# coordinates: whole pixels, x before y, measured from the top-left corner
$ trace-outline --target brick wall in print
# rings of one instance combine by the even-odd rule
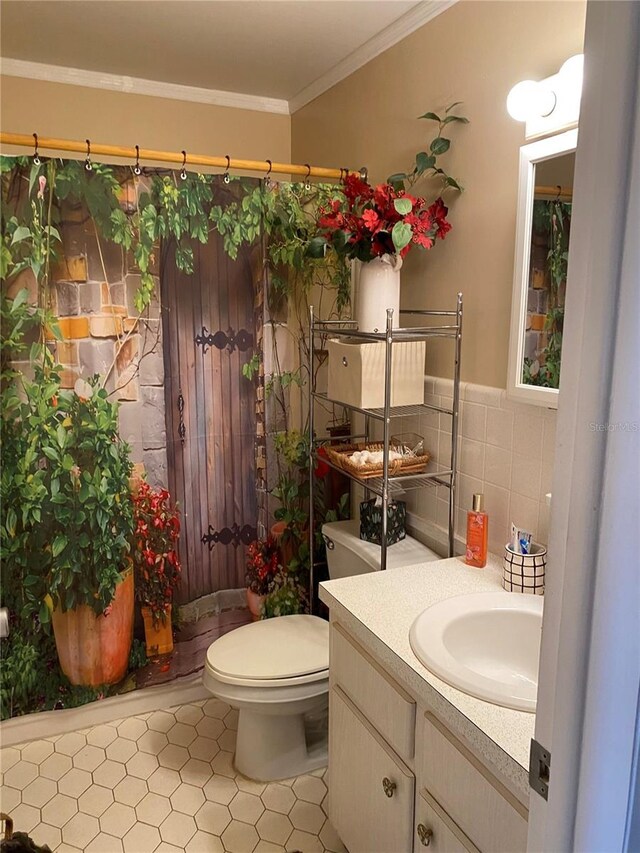
[[[99,372],[111,397],[119,402],[120,436],[131,445],[131,458],[134,463],[143,463],[151,484],[167,486],[167,473],[163,353],[159,303],[156,298],[141,317],[133,302],[139,285],[139,275],[132,258],[118,246],[97,237],[93,221],[84,207],[64,205],[60,230],[65,253],[51,271],[50,301],[53,312],[57,317],[62,339],[50,343],[62,368],[62,386],[71,390],[79,377],[87,378]],[[132,186],[124,185],[120,198],[121,207],[130,212],[135,201]],[[35,284],[25,273],[13,284],[12,291],[27,285],[32,302],[36,302]],[[15,365],[28,374],[28,364]],[[158,259],[156,254],[156,283]]]

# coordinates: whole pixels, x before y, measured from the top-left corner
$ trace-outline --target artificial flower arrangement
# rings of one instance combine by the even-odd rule
[[[247,587],[257,595],[262,596],[267,595],[271,584],[278,573],[282,571],[280,550],[276,538],[267,535],[266,539],[255,540],[248,547],[246,569],[246,579]]]
[[[171,504],[169,492],[165,489],[154,489],[147,482],[142,481],[136,494],[132,495],[134,514],[134,546],[132,550],[135,572],[135,596],[141,605],[149,610],[155,628],[161,623],[166,624],[175,591],[180,582],[181,568],[177,547],[180,531],[180,522],[177,508]]]
[[[309,254],[314,257],[322,257],[329,246],[341,255],[364,262],[383,257],[393,258],[398,266],[414,245],[430,250],[438,239],[443,240],[452,227],[447,218],[448,210],[440,194],[447,189],[463,190],[457,180],[446,173],[438,164],[438,158],[449,150],[451,140],[442,135],[446,127],[454,122],[467,123],[466,117],[451,114],[457,103],[449,106],[442,117],[430,111],[419,118],[438,122],[437,136],[430,141],[429,150],[416,153],[414,166],[407,173],[397,173],[389,177],[387,181],[374,187],[357,174],[348,174],[342,183],[342,194],[336,197],[329,206],[320,209],[317,221],[318,234],[310,243]],[[410,187],[423,176],[437,178],[441,185],[437,198],[430,204],[421,196],[413,195],[407,191],[406,184]]]
[[[396,255],[403,259],[414,244],[426,249],[432,248],[437,239],[443,239],[452,227],[447,218],[448,209],[440,196],[429,207],[423,198],[414,196],[387,183],[373,187],[356,175],[350,174],[344,179],[343,190],[346,204],[339,199],[333,201],[330,209],[321,213],[317,223],[321,237],[336,250],[349,258],[367,262],[377,257]]]

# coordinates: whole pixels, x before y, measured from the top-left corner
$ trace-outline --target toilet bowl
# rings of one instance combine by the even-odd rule
[[[327,761],[326,736],[317,743],[311,743],[305,718],[313,714],[322,714],[328,703],[329,625],[324,619],[307,615],[289,615],[248,624],[222,636],[209,647],[203,677],[204,684],[211,693],[239,710],[235,760],[235,767],[247,777],[261,781],[271,781],[300,775],[326,765]]]
[[[329,659],[329,625],[325,620],[309,615],[292,615],[259,621],[243,626],[220,637],[208,649],[203,677],[204,684],[211,693],[239,711],[235,759],[235,767],[247,777],[261,781],[271,781],[297,776],[326,765],[327,759],[326,724],[320,736],[313,737],[313,723],[325,716],[328,703]],[[360,540],[358,521],[328,523],[323,525],[330,579],[380,570],[380,547]],[[387,566],[391,568],[440,559],[436,554],[415,540],[408,537],[389,548]]]

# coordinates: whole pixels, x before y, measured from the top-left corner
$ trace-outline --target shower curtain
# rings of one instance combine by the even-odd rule
[[[87,687],[71,685],[61,671],[48,620],[46,597],[43,611],[20,605],[18,589],[24,580],[24,567],[3,539],[3,606],[9,606],[11,631],[2,642],[2,716],[67,706],[194,672],[202,666],[207,645],[221,634],[249,620],[244,605],[245,547],[266,524],[266,474],[264,380],[262,373],[263,287],[263,249],[259,226],[253,245],[239,248],[233,260],[208,216],[213,208],[241,201],[259,182],[248,179],[226,181],[222,178],[147,168],[137,176],[131,168],[60,160],[34,165],[29,157],[3,158],[3,241],[17,259],[20,252],[27,265],[3,270],[2,292],[9,302],[26,289],[26,303],[38,304],[55,314],[62,337],[47,344],[60,368],[61,388],[72,389],[95,374],[119,410],[119,436],[129,444],[131,462],[143,467],[151,485],[168,489],[180,512],[182,580],[175,596],[174,617],[180,616],[174,655],[145,662],[139,615],[126,678],[113,685]],[[10,353],[3,345],[3,365],[28,378],[33,372],[28,349]],[[33,269],[36,240],[43,238],[54,252],[46,270]],[[3,506],[4,532],[8,523],[21,508]],[[170,224],[165,233],[154,224],[159,217]]]

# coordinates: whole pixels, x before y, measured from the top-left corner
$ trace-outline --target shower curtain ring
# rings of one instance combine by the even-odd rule
[[[180,176],[182,180],[186,180],[187,178],[187,174],[185,166],[186,166],[186,159],[187,155],[185,150],[184,150],[180,153],[182,153],[183,157],[182,167],[180,172]]]
[[[226,165],[226,169],[223,176],[223,180],[225,184],[229,184],[230,182],[230,176],[229,172],[230,166],[230,157],[228,154],[224,156],[227,162]]]
[[[38,147],[38,135],[34,131],[33,135],[35,142],[34,146],[34,150],[33,161],[34,165],[40,165],[41,161],[39,156]]]
[[[309,164],[305,164],[305,165],[307,169],[307,173],[304,180],[304,188],[306,192],[310,191],[311,187],[310,180],[309,180],[311,172],[311,168]]]
[[[270,187],[271,185],[271,181],[270,176],[272,169],[272,161],[268,159],[265,161],[267,162],[269,167],[267,172],[264,178],[264,183],[266,187]]]
[[[136,154],[136,162],[133,168],[133,171],[136,176],[140,175],[142,170],[139,164],[139,146],[135,144]]]
[[[92,171],[93,166],[90,157],[90,140],[86,138],[87,151],[87,155],[85,161],[85,169],[88,171]]]
[[[349,174],[349,169],[345,167],[341,167],[340,172],[341,172],[340,181],[342,184],[345,181]]]
[[[361,180],[366,182],[368,178],[368,168],[363,166],[359,171],[359,175],[361,179]]]

